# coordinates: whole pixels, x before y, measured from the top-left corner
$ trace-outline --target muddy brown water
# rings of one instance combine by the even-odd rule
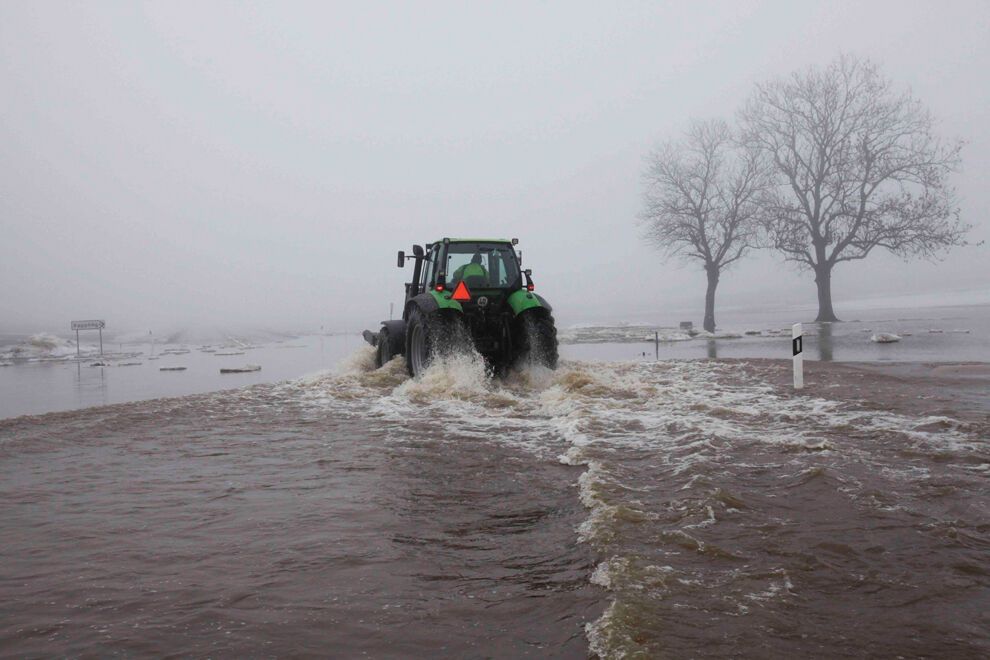
[[[985,425],[932,411],[884,410],[817,391],[795,397],[777,384],[779,366],[747,362],[567,363],[555,373],[519,373],[505,382],[489,382],[473,360],[436,366],[419,382],[408,381],[398,361],[374,372],[363,350],[340,371],[289,383],[0,421],[0,654],[7,656],[131,656],[546,657],[986,657],[990,652],[990,452]]]

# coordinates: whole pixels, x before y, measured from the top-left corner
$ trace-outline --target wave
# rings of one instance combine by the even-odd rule
[[[705,361],[629,362],[601,363],[562,361],[558,370],[524,369],[501,380],[488,378],[481,356],[466,353],[436,362],[417,381],[409,378],[401,356],[375,370],[373,348],[364,346],[332,372],[323,372],[282,386],[307,405],[390,424],[423,423],[464,441],[510,443],[531,452],[536,460],[551,460],[585,469],[577,479],[577,495],[589,514],[574,536],[603,558],[588,579],[609,592],[613,600],[603,615],[585,628],[591,651],[606,658],[662,651],[657,618],[682,619],[686,610],[670,609],[679,603],[708,608],[720,617],[752,617],[797,593],[787,561],[761,547],[760,534],[788,543],[787,506],[811,506],[820,502],[849,511],[849,525],[870,525],[871,515],[927,516],[926,493],[945,491],[936,471],[916,464],[960,465],[953,478],[985,480],[988,445],[972,428],[944,416],[913,418],[807,394],[798,395],[770,386],[768,376],[753,365]],[[866,551],[849,542],[856,561],[864,561]]]
[[[13,360],[41,360],[62,359],[75,356],[76,352],[75,343],[52,334],[43,332],[32,335],[26,340],[19,343],[0,354],[0,359]]]

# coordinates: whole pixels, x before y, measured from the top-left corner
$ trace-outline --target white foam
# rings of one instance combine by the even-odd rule
[[[720,505],[706,476],[719,468],[729,442],[781,450],[782,478],[809,478],[804,453],[823,452],[874,468],[874,475],[898,488],[924,476],[912,471],[884,470],[872,447],[854,438],[866,435],[889,438],[902,447],[925,453],[985,451],[985,445],[964,426],[944,417],[913,418],[813,396],[793,396],[757,379],[760,375],[745,364],[701,361],[639,362],[562,362],[556,371],[531,369],[511,374],[503,380],[489,378],[479,355],[460,355],[435,363],[417,380],[409,379],[401,357],[376,370],[372,347],[364,347],[334,371],[314,374],[292,384],[298,396],[318,406],[333,407],[340,414],[387,422],[386,429],[402,428],[411,419],[438,420],[459,437],[477,438],[479,442],[506,443],[532,452],[535,460],[555,460],[563,464],[588,466],[577,479],[579,500],[589,514],[576,530],[577,539],[611,555],[622,549],[615,536],[628,525],[657,521],[660,515],[641,502],[641,483],[623,483],[622,458],[630,450],[656,457],[669,477],[683,482],[672,506],[683,511],[678,523],[666,531],[668,542],[701,552],[719,551],[705,544],[703,530],[720,524],[735,508]],[[615,601],[601,618],[587,628],[592,651],[619,648],[606,639]],[[741,600],[750,603],[783,596],[793,590],[785,573]],[[595,569],[594,583],[614,591],[620,580],[621,556]],[[854,499],[862,497],[863,486],[850,476],[829,474],[839,491]]]
[[[359,375],[375,370],[376,349],[369,345],[362,345],[346,358],[339,363],[334,370],[335,373],[345,376],[350,375]]]
[[[766,589],[760,592],[747,594],[745,598],[751,601],[764,602],[774,600],[793,593],[793,585],[786,570],[782,568],[775,571],[775,577],[778,579],[772,579]]]
[[[488,376],[484,361],[477,353],[456,353],[434,361],[419,378],[406,380],[394,393],[403,396],[418,402],[428,402],[439,400],[480,398],[490,393],[494,385]]]
[[[53,334],[44,332],[32,335],[29,339],[17,345],[0,355],[0,358],[7,360],[42,360],[61,359],[74,357],[77,353],[76,344]],[[95,347],[87,347],[85,351],[80,351],[88,356],[95,352]]]

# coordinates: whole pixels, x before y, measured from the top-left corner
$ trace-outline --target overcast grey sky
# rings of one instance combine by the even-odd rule
[[[184,325],[251,324],[293,329],[372,327],[403,294],[394,251],[446,235],[516,236],[538,285],[564,323],[608,318],[676,321],[669,310],[695,309],[700,323],[705,280],[700,268],[664,262],[640,240],[638,221],[644,155],[657,141],[681,131],[691,118],[732,117],[755,83],[812,64],[825,64],[842,51],[876,59],[895,83],[910,87],[941,120],[941,134],[966,139],[963,172],[955,178],[965,220],[977,226],[970,239],[987,239],[990,159],[990,2],[747,2],[659,3],[404,3],[4,2],[0,12],[0,329],[65,331],[70,318],[106,318],[116,329],[174,329]],[[836,312],[853,296],[988,289],[990,247],[958,248],[945,263],[903,262],[882,255],[835,269]],[[750,259],[721,280],[718,305],[815,304],[813,277],[784,269],[774,254]]]

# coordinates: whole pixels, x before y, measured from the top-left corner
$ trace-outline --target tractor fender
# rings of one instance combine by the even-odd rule
[[[381,324],[388,334],[390,346],[391,355],[401,355],[405,353],[405,344],[406,322],[402,320],[391,320],[389,321],[382,321]]]
[[[459,312],[463,312],[463,308],[458,301],[452,300],[445,294],[432,290],[416,296],[407,303],[406,312],[406,319],[411,306],[414,305],[418,307],[422,313],[427,314],[441,310],[449,309]]]
[[[551,305],[541,296],[532,292],[521,289],[509,295],[507,301],[516,316],[526,310],[534,308],[541,308],[549,312],[553,311]]]

